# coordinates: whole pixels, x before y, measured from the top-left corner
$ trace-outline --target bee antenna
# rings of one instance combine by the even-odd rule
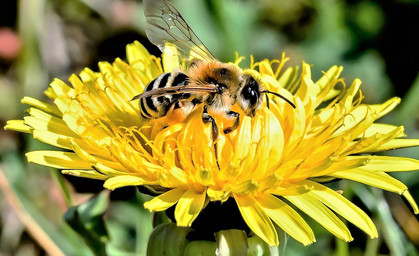
[[[283,96],[277,93],[271,91],[265,90],[266,91],[262,91],[262,93],[269,93],[281,98],[282,99],[285,101],[295,109],[296,107],[294,103],[293,103],[289,100]]]

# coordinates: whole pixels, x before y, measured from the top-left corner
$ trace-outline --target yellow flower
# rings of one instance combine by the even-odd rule
[[[269,108],[265,105],[252,117],[246,116],[236,105],[232,108],[240,114],[240,128],[226,135],[221,130],[231,124],[221,116],[215,117],[220,131],[214,146],[211,135],[211,126],[202,122],[202,106],[198,106],[186,119],[174,122],[168,118],[146,121],[141,118],[137,101],[129,101],[141,92],[148,83],[162,73],[186,64],[168,55],[161,60],[151,55],[137,42],[127,46],[128,64],[118,58],[113,64],[99,63],[100,73],[87,69],[70,77],[71,87],[56,78],[45,93],[55,104],[50,104],[28,97],[23,98],[22,102],[31,106],[24,120],[10,120],[5,128],[33,134],[34,138],[60,148],[65,151],[36,151],[27,153],[28,161],[61,169],[63,173],[84,177],[105,180],[104,186],[109,189],[142,185],[161,194],[143,205],[150,211],[163,211],[175,205],[174,216],[179,226],[190,226],[207,204],[212,201],[224,202],[230,198],[234,199],[245,222],[255,234],[272,246],[279,244],[275,225],[306,246],[316,240],[310,227],[290,204],[304,212],[336,236],[348,242],[353,239],[348,229],[337,214],[359,227],[372,238],[377,237],[377,231],[369,216],[339,193],[318,182],[338,178],[352,180],[403,195],[418,214],[418,208],[404,184],[386,173],[419,169],[419,161],[408,158],[372,155],[376,152],[419,145],[419,140],[404,139],[403,127],[373,122],[390,111],[401,101],[397,97],[382,104],[370,105],[361,103],[360,80],[356,79],[348,88],[339,76],[343,67],[333,66],[316,82],[312,81],[310,66],[304,62],[299,75],[296,68],[282,69],[287,59],[251,63],[251,72],[260,77],[267,89],[284,95],[295,103],[296,109],[271,95]]]

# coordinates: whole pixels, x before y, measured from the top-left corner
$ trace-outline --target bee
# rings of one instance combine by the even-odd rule
[[[202,121],[206,123],[211,122],[213,141],[218,137],[218,127],[211,114],[223,115],[233,121],[233,125],[222,130],[226,135],[238,128],[240,121],[240,114],[230,109],[236,102],[246,115],[253,117],[264,101],[262,95],[266,95],[267,105],[269,105],[268,93],[280,97],[294,108],[296,107],[292,102],[280,94],[266,90],[258,78],[233,64],[220,62],[208,49],[196,35],[176,8],[166,0],[143,0],[143,4],[146,21],[146,33],[149,40],[163,51],[166,43],[174,44],[180,53],[186,57],[192,55],[198,57],[191,62],[185,73],[178,68],[169,73],[164,73],[160,75],[146,86],[143,93],[136,96],[131,100],[139,99],[139,106],[142,117],[146,119],[154,119],[163,117],[176,110],[180,109],[184,111],[187,116],[198,104],[203,104]]]

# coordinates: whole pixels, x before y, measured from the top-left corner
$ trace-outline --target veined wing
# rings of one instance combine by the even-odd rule
[[[143,0],[143,4],[146,21],[145,29],[147,36],[152,43],[159,47],[162,53],[166,42],[172,43],[177,46],[178,50],[187,58],[191,54],[204,60],[210,61],[216,59],[189,26],[182,16],[172,4],[166,0]]]
[[[159,88],[143,92],[143,93],[136,96],[131,100],[134,100],[149,97],[153,98],[162,96],[167,95],[173,95],[185,93],[213,93],[218,91],[218,87],[214,85],[211,85],[207,84],[205,85],[187,85],[168,87],[163,88]]]

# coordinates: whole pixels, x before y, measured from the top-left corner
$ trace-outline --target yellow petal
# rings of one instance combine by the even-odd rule
[[[95,81],[95,80],[101,76],[101,74],[97,72],[95,72],[88,68],[86,68],[79,73],[79,76],[84,83],[90,84]],[[99,70],[104,73],[110,73],[112,72],[112,68],[106,69],[102,68],[104,67],[102,66],[111,67],[113,66],[106,62],[99,62],[98,65],[99,66]],[[107,65],[104,65],[104,63],[107,63]]]
[[[285,184],[281,184],[281,186],[277,186],[271,189],[270,192],[270,193],[280,196],[288,196],[305,194],[306,193],[313,189],[313,187],[311,186],[296,184],[291,183],[291,185],[286,186]]]
[[[67,125],[63,120],[37,109],[31,108],[28,112],[33,116],[28,116],[24,117],[25,124],[37,130],[42,130],[73,137],[78,137],[78,135],[71,131]]]
[[[61,148],[68,149],[72,149],[71,141],[71,137],[66,136],[64,135],[60,135],[52,132],[39,130],[34,130],[33,135],[34,138],[45,143]]]
[[[350,87],[346,90],[345,94],[342,99],[341,102],[344,103],[345,109],[351,109],[351,108],[353,104],[353,100],[355,96],[358,92],[362,82],[358,79],[355,79],[352,83]]]
[[[344,117],[344,122],[336,132],[331,136],[335,137],[342,136],[348,134],[348,140],[352,140],[352,139],[357,137],[361,134],[371,125],[376,118],[373,114],[368,106],[364,105],[360,105],[360,106],[353,108],[350,114]]]
[[[156,59],[151,56],[150,55],[146,48],[137,41],[132,44],[127,45],[127,57],[129,64],[133,66],[136,69],[138,69],[146,74],[150,78],[149,81],[156,77],[163,72],[160,63],[157,63]]]
[[[193,190],[187,190],[182,196],[179,200],[176,206],[175,211],[175,218],[177,222],[178,226],[188,227],[192,225],[192,223],[196,218],[203,208],[206,197],[206,191],[200,192],[200,193]]]
[[[385,134],[381,134],[379,133],[372,135],[369,137],[362,137],[357,140],[354,141],[349,143],[348,152],[347,150],[346,154],[357,154],[369,152],[376,152],[379,147],[385,143],[403,135],[404,128],[402,127],[396,127],[395,129]]]
[[[93,179],[104,180],[108,179],[108,177],[97,172],[92,170],[62,170],[61,173],[78,177],[87,178]]]
[[[278,83],[281,88],[283,88],[290,90],[293,83],[294,83],[298,76],[298,67],[296,68],[288,67],[281,75],[278,79]],[[270,87],[269,89],[271,89]]]
[[[14,130],[20,132],[28,133],[32,133],[33,130],[34,129],[27,125],[26,125],[24,121],[22,120],[9,120],[8,122],[7,120],[6,126],[3,128],[6,130]]]
[[[300,143],[306,132],[306,115],[304,106],[302,102],[297,98],[295,102],[296,104],[296,110],[286,104],[284,108],[288,108],[286,117],[285,115],[286,120],[283,122],[285,123],[289,122],[289,128],[283,124],[284,138],[288,138],[288,139],[284,148],[284,154],[287,155],[289,154],[292,155],[290,151],[293,151],[295,146]]]
[[[308,245],[316,241],[313,232],[310,227],[298,213],[288,205],[276,197],[269,194],[266,194],[256,198],[258,203],[266,214],[283,230],[295,239],[305,245]]]
[[[270,136],[262,139],[264,143],[266,140],[266,146],[261,142],[256,153],[255,157],[259,159],[259,167],[263,167],[265,164],[261,164],[265,161],[266,165],[265,170],[260,170],[260,168],[258,173],[261,178],[266,176],[267,171],[272,171],[272,169],[279,164],[283,157],[282,155],[285,142],[284,137],[283,131],[280,123],[276,117],[266,108],[262,110],[264,111],[265,117],[263,121],[262,128],[265,134],[270,134]],[[262,172],[264,175],[260,175]],[[254,178],[258,178],[255,175]]]
[[[117,164],[114,163],[109,161],[104,161],[102,160],[103,163],[94,163],[96,164],[92,165],[92,168],[96,173],[104,175],[108,177],[112,177],[118,175],[124,175],[127,173],[124,171],[120,171],[124,169],[123,168]]]
[[[230,197],[230,193],[231,191],[227,189],[223,189],[217,190],[210,187],[210,188],[207,189],[207,193],[208,197],[212,200],[218,200],[222,202],[222,203],[229,199]]]
[[[369,160],[366,165],[362,166],[356,169],[370,171],[389,172],[408,171],[419,170],[419,160],[414,159],[410,158],[399,157],[385,156],[369,156],[368,158]]]
[[[252,172],[255,167],[257,167],[258,161],[254,161],[256,160],[255,155],[258,144],[261,139],[262,129],[262,122],[263,116],[261,115],[256,115],[251,121],[251,134],[249,134],[249,138],[250,140],[249,142],[248,155],[249,156],[244,159],[243,164],[244,165],[249,167],[246,173],[247,173],[248,177],[252,177],[254,173]]]
[[[145,180],[139,177],[128,175],[119,175],[121,176],[117,176],[107,179],[104,184],[104,187],[108,189],[113,190],[117,188],[128,186],[137,186],[145,184]]]
[[[213,173],[211,170],[205,169],[201,169],[201,168],[195,173],[195,177],[198,183],[202,184],[204,186],[210,186],[215,185],[214,180]]]
[[[259,188],[260,185],[259,184],[257,181],[252,179],[253,180],[246,180],[240,183],[239,183],[232,185],[232,189],[231,187],[232,192],[239,194],[250,194],[256,192]]]
[[[253,196],[249,195],[239,195],[233,194],[238,206],[242,216],[246,223],[254,233],[264,240],[268,245],[272,246],[276,246],[279,244],[278,237],[277,233],[273,224],[265,212],[257,203]]]
[[[375,112],[378,113],[378,118],[379,118],[387,114],[391,111],[400,103],[401,99],[397,97],[393,97],[392,99],[388,100],[384,103],[382,104],[370,105]]]
[[[303,62],[301,77],[302,79],[299,87],[298,90],[295,95],[306,105],[310,99],[310,97],[314,96],[315,86],[313,80],[312,82],[311,73],[311,69],[309,65],[307,63]]]
[[[247,116],[244,116],[241,125],[238,132],[238,136],[236,136],[236,139],[234,152],[235,160],[233,161],[239,162],[247,156],[249,149],[250,144],[249,141],[251,137],[251,118]]]
[[[127,57],[128,61],[130,64],[135,63],[139,61],[141,61],[145,59],[148,59],[150,55],[146,48],[143,45],[136,41],[132,44],[127,45]]]
[[[369,159],[369,156],[345,156],[347,157],[342,157],[334,159],[330,166],[316,173],[315,172],[315,177],[317,177],[327,175],[336,171],[340,171],[344,170],[353,169],[358,167],[363,166],[368,163]]]
[[[338,81],[339,76],[343,70],[343,66],[332,66],[329,70],[325,72],[323,76],[317,81],[316,82],[314,88],[314,95],[318,97],[317,98],[316,106],[320,104],[321,102],[326,101],[337,96],[340,92],[339,90],[334,89],[335,86]]]
[[[159,177],[159,181],[162,186],[169,187],[176,187],[186,185],[188,184],[188,178],[185,172],[181,169],[177,167],[172,167],[168,169],[167,169],[162,172],[161,173]]]
[[[167,209],[177,203],[178,201],[186,191],[185,189],[181,188],[176,188],[168,191],[156,197],[149,201],[144,203],[144,208],[150,211],[163,211]]]
[[[30,105],[47,113],[59,117],[63,116],[59,109],[55,106],[30,97],[24,97],[21,101],[22,103]]]
[[[419,146],[419,139],[394,139],[385,143],[384,143],[378,147],[377,147],[375,152],[382,151],[390,150],[399,148],[414,147]]]
[[[57,97],[60,97],[68,99],[68,100],[74,97],[74,89],[69,86],[61,80],[56,78],[56,79],[52,80],[54,81],[50,84],[50,88],[52,88]],[[62,114],[66,109],[64,107],[62,110],[58,104],[57,106]],[[65,105],[62,106],[65,107]]]
[[[300,183],[315,187],[309,193],[313,195],[324,204],[331,209],[361,229],[365,232],[372,238],[376,238],[378,235],[377,230],[374,224],[367,214],[344,197],[340,194],[335,191],[327,187],[311,181],[307,180]]]
[[[259,73],[268,77],[270,77],[274,78],[275,76],[271,66],[269,63],[270,62],[266,59],[259,63]]]
[[[402,193],[402,194],[406,199],[412,207],[415,214],[419,214],[419,210],[418,206],[408,190],[407,190]]]
[[[74,153],[58,151],[33,151],[25,154],[29,162],[56,168],[61,169],[91,169],[91,163],[85,161],[78,156]]]
[[[330,176],[356,181],[362,183],[400,194],[402,194],[407,188],[403,183],[387,174],[383,172],[370,171],[362,170],[356,168],[351,170],[339,171],[330,174]]]
[[[352,241],[353,239],[348,229],[342,221],[330,210],[325,205],[312,195],[309,195],[309,193],[305,193],[305,194],[293,196],[283,196],[288,200],[297,207],[311,217],[317,222],[330,232],[339,238],[347,242]]]
[[[386,134],[391,132],[400,126],[396,126],[387,124],[378,123],[374,123],[363,132],[365,133],[361,136],[368,137],[372,136],[378,133],[381,134]]]

